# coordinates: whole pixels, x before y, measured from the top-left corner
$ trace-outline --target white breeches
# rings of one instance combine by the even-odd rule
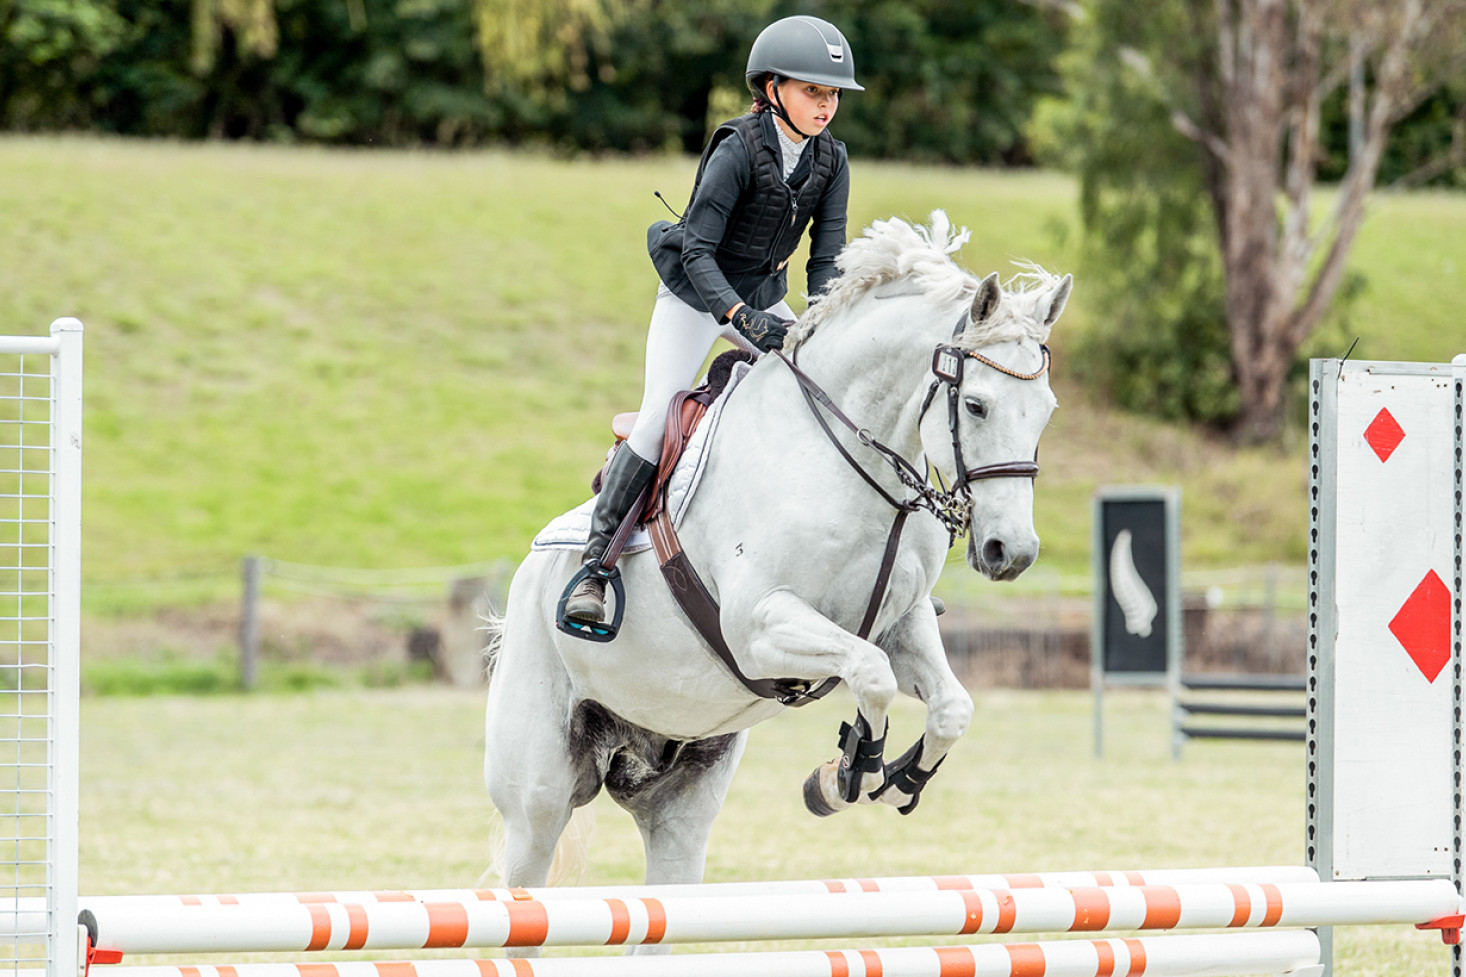
[[[720,324],[715,315],[694,309],[661,284],[658,292],[647,335],[643,396],[637,420],[627,440],[628,447],[644,459],[655,463],[660,457],[668,407],[673,396],[679,391],[689,389],[698,376],[715,341],[721,337],[743,349],[754,349],[730,324]],[[780,301],[765,310],[792,320],[795,316],[787,303]]]

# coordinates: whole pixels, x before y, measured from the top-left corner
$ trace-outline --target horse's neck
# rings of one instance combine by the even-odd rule
[[[827,323],[798,351],[798,364],[810,375],[857,425],[869,431],[872,437],[915,462],[920,453],[920,405],[926,391],[932,346],[902,327],[899,317],[895,323],[881,321],[869,314]]]

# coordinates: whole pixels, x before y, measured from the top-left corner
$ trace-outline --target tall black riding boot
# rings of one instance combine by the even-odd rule
[[[589,538],[584,553],[584,563],[600,563],[612,539],[640,495],[656,474],[657,465],[639,456],[624,443],[615,453],[603,479],[601,490],[596,499]],[[592,623],[601,623],[605,618],[605,581],[595,576],[590,576],[580,582],[568,597],[565,610],[565,617]]]

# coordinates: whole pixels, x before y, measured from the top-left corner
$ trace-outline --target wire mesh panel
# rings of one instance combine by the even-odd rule
[[[44,971],[51,977],[69,977],[77,972],[77,697],[78,675],[81,323],[70,319],[54,322],[51,337],[0,337],[0,847],[0,968],[11,973]]]

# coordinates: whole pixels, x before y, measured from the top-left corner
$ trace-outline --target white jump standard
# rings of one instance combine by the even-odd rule
[[[1462,585],[1463,383],[1466,355],[1449,364],[1315,360],[1310,375],[1309,613],[1307,755],[1307,857],[1322,879],[1447,878],[1462,886],[1462,658],[1460,604]],[[1453,949],[1453,975],[1462,977],[1460,946]],[[1329,953],[1328,933],[1323,933],[1325,961]]]

